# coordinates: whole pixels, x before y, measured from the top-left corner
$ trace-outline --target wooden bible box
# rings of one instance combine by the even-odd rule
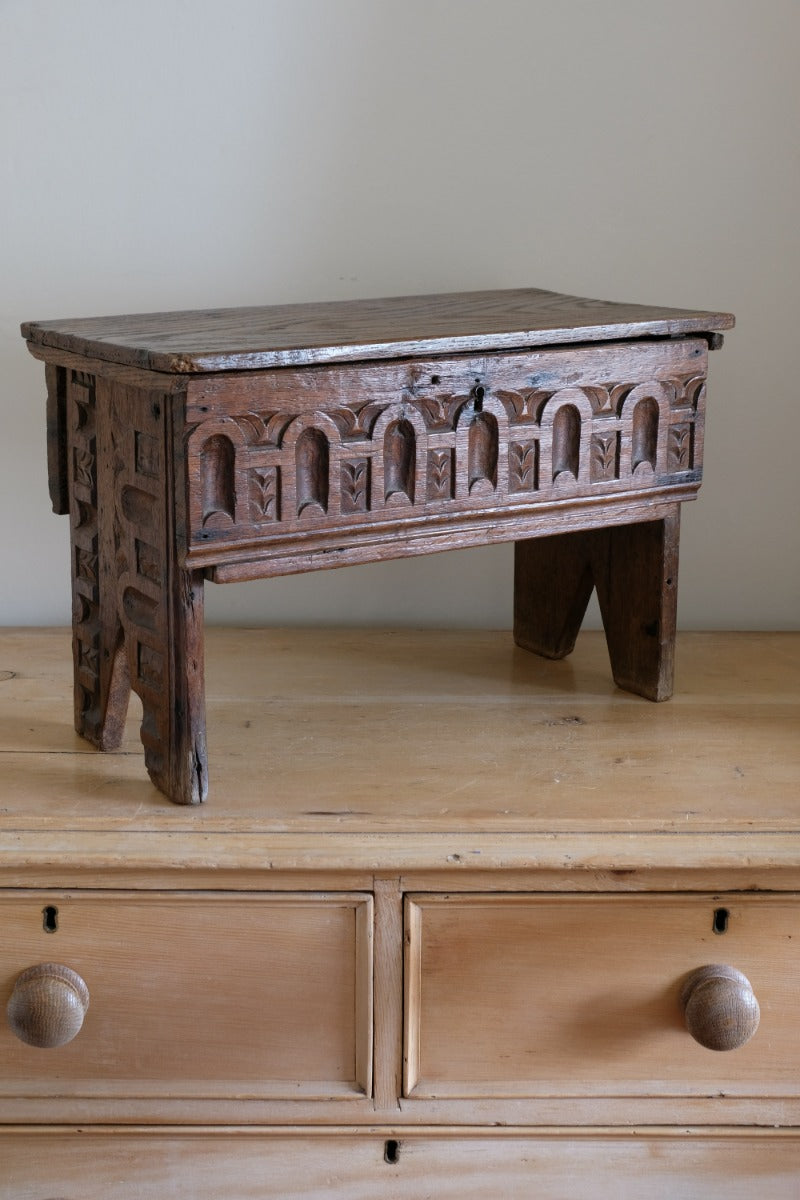
[[[614,676],[619,686],[659,701],[672,691],[680,503],[694,497],[701,482],[707,356],[734,321],[730,315],[601,302],[536,290],[507,291],[25,323],[21,329],[33,354],[47,365],[49,481],[54,509],[71,516],[75,722],[78,732],[103,749],[119,745],[131,687],[142,700],[146,766],[155,785],[177,803],[197,803],[207,795],[203,647],[203,583],[244,580],[505,541],[515,541],[514,636],[518,645],[553,658],[570,653],[593,587],[598,593]]]

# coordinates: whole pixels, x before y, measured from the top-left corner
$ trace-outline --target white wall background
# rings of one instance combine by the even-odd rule
[[[28,356],[18,332],[20,320],[527,285],[621,300],[735,311],[739,324],[711,365],[705,482],[698,502],[683,510],[680,617],[683,628],[797,628],[800,615],[800,512],[797,345],[800,281],[800,4],[796,0],[235,0],[0,0],[0,459],[2,543],[0,623],[66,623],[70,612],[67,521],[49,512],[45,466],[43,367]],[[208,590],[208,618],[219,621],[507,626],[511,616],[511,550],[508,546]]]

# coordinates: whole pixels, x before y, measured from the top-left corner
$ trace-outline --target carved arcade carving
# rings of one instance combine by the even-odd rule
[[[485,386],[460,395],[432,391],[399,396],[395,401],[371,401],[291,413],[268,411],[216,413],[193,425],[188,434],[187,457],[201,464],[189,491],[190,546],[208,542],[226,543],[253,536],[282,537],[295,530],[424,517],[432,513],[467,511],[490,504],[515,509],[569,496],[615,495],[669,482],[669,477],[699,472],[705,377],[693,375],[666,380],[616,382],[577,387],[491,391]]]

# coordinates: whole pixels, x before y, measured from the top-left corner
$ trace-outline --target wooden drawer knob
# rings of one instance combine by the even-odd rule
[[[749,981],[741,972],[728,965],[706,965],[692,972],[685,981],[681,990],[681,1000],[687,1029],[693,1038],[704,1047],[718,1051],[729,1051],[742,1046],[752,1038],[758,1028],[760,1017],[759,1005]]]
[[[89,1003],[89,991],[83,979],[69,967],[54,963],[46,963],[27,968],[17,979],[7,1006],[7,1020],[12,1031],[23,1043],[40,1048],[52,1048],[64,1045],[73,1039],[81,1029]]]

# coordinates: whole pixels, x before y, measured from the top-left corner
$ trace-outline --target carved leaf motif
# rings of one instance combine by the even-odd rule
[[[421,413],[428,429],[433,430],[452,430],[459,409],[470,400],[469,395],[444,393],[440,395],[415,397],[415,405]]]
[[[611,394],[608,386],[599,385],[586,387],[583,390],[589,399],[594,413],[597,414],[610,412],[612,408]]]
[[[366,511],[368,507],[368,463],[365,458],[353,461],[343,461],[341,465],[341,486],[344,511]]]
[[[705,377],[700,377],[694,376],[685,381],[679,391],[677,399],[679,404],[689,405],[696,409],[703,397],[706,382]]]
[[[536,459],[536,442],[530,442],[521,444],[512,442],[509,446],[509,490],[515,492],[535,490],[536,481],[535,477]]]
[[[278,491],[277,470],[274,466],[261,469],[253,469],[249,473],[251,515],[257,520],[278,520]]]
[[[380,415],[388,406],[378,402],[371,402],[367,401],[359,405],[341,406],[332,409],[329,414],[337,426],[343,438],[357,438],[370,436],[375,422]]]
[[[669,453],[670,465],[676,470],[685,470],[690,468],[691,446],[691,430],[688,424],[674,426],[670,431]]]
[[[261,413],[249,412],[232,417],[238,427],[239,427],[249,444],[263,446],[278,446],[285,430],[293,418],[284,412],[269,412]]]
[[[633,383],[627,382],[608,385],[609,397],[609,405],[612,410],[619,413],[626,398],[636,385]]]
[[[496,394],[505,407],[510,419],[513,423],[523,423],[536,421],[542,406],[553,393],[537,388],[510,391],[500,390]]]
[[[431,451],[429,456],[428,479],[428,499],[433,500],[444,500],[452,498],[452,456],[450,450]]]
[[[617,446],[617,437],[616,433],[601,435],[595,435],[592,440],[591,465],[592,478],[601,480],[614,479],[616,472]]]

